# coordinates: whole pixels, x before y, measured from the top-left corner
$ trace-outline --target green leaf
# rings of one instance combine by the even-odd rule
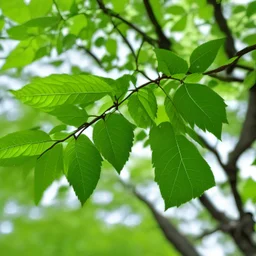
[[[49,135],[52,135],[56,133],[60,133],[59,132],[67,130],[67,126],[63,124],[59,125],[58,125],[53,128],[49,133]]]
[[[248,178],[242,186],[241,191],[242,197],[244,202],[246,202],[248,200],[252,200],[253,203],[256,203],[256,195],[255,191],[256,185],[256,181],[251,178]]]
[[[110,94],[112,91],[111,87],[108,85],[101,79],[92,75],[69,75],[63,74],[61,75],[53,75],[43,78],[38,78],[33,81],[21,89],[16,91],[12,91],[16,98],[20,100],[24,103],[28,105],[32,106],[36,108],[45,109],[65,104],[75,104],[90,103],[101,98],[107,94]]]
[[[179,133],[184,134],[186,133],[186,124],[185,124],[183,119],[180,115],[180,114],[177,110],[176,106],[174,104],[172,99],[168,97],[166,97],[164,102],[166,113],[175,131]]]
[[[65,153],[65,157],[67,158],[67,169],[68,167],[67,179],[74,189],[74,190],[82,205],[83,205],[88,198],[89,198],[96,186],[100,177],[101,165],[102,159],[98,151],[91,141],[84,135],[80,135],[77,140],[73,140],[68,143]]]
[[[13,39],[20,40],[24,40],[28,39],[31,35],[33,35],[33,31],[31,31],[32,33],[30,33],[30,30],[32,30],[23,25],[19,25],[17,26],[11,27],[11,28],[7,30],[9,37]]]
[[[4,17],[0,17],[0,31],[4,28],[5,22],[6,21],[2,18]]]
[[[214,178],[210,168],[207,163],[202,157],[194,145],[181,135],[177,135],[176,136],[170,123],[166,122],[156,127],[152,128],[150,134],[150,143],[152,151],[152,159],[155,170],[155,180],[158,184],[163,198],[165,202],[165,210],[173,206],[178,206],[194,198],[198,197],[206,190],[214,186],[215,185]]]
[[[132,82],[133,76],[131,75],[126,74],[119,78],[114,81],[111,85],[113,87],[114,91],[114,93],[113,93],[118,100],[122,99],[128,90],[130,83],[131,80]]]
[[[256,84],[256,70],[251,71],[249,74],[248,73],[244,81],[244,86],[245,84],[246,89],[250,89],[252,86]]]
[[[85,110],[80,108],[76,106],[70,105],[60,105],[62,106],[58,106],[52,111],[48,113],[50,114],[57,117],[59,120],[66,124],[78,127],[87,121],[88,117],[88,115]]]
[[[60,17],[40,17],[38,18],[32,19],[23,24],[24,26],[29,27],[37,27],[44,28],[51,27],[55,25],[61,20]]]
[[[74,34],[74,35],[78,36],[81,30],[85,28],[86,28],[88,21],[87,23],[87,19],[85,15],[84,14],[80,14],[78,15],[77,15],[69,19],[68,22],[70,23],[70,27],[69,28],[70,34]]]
[[[53,2],[52,0],[31,0],[29,6],[30,13],[32,18],[35,18],[45,16],[51,10]]]
[[[172,32],[177,32],[184,31],[186,27],[187,23],[187,15],[182,16],[175,24],[174,24],[172,28]]]
[[[108,52],[112,55],[116,55],[117,47],[117,41],[114,39],[111,39],[107,40],[106,44],[106,48]]]
[[[255,34],[250,34],[243,38],[243,42],[248,43],[246,44],[251,45],[255,44],[256,40],[256,34],[254,33]]]
[[[181,116],[173,102],[173,101],[170,97],[166,97],[164,104],[166,113],[172,125],[175,132],[175,134],[181,134],[185,135],[186,134],[195,141],[203,147],[204,147],[204,145],[194,130],[190,128]]]
[[[178,15],[183,15],[185,12],[185,10],[182,6],[178,5],[174,5],[170,6],[167,10],[168,15],[169,14]]]
[[[30,12],[28,7],[23,0],[1,0],[0,3],[0,8],[5,16],[18,23],[22,23],[30,19]]]
[[[155,51],[158,63],[158,70],[164,74],[168,76],[176,74],[186,73],[188,70],[188,65],[186,61],[172,52],[164,49],[155,49]]]
[[[197,84],[182,84],[176,92],[174,96],[173,101],[178,111],[182,116],[190,125],[193,128],[195,124],[204,131],[207,130],[212,133],[218,138],[221,139],[222,123],[227,123],[226,111],[225,110],[226,105],[221,97],[216,93],[205,85]]]
[[[13,166],[13,167],[17,166],[21,166],[23,165],[30,160],[35,158],[35,156],[21,156],[13,158],[8,158],[0,159],[0,166],[6,167]]]
[[[153,123],[157,113],[157,104],[155,96],[152,90],[145,88],[143,88],[138,91],[131,96],[128,102],[128,108],[129,112],[136,124],[140,127],[145,128],[149,126]]]
[[[256,1],[252,1],[254,2],[249,3],[248,8],[247,6],[246,14],[249,18],[255,14],[256,12]]]
[[[106,159],[114,166],[118,173],[120,173],[128,159],[131,151],[134,136],[133,132],[133,128],[131,124],[121,115],[117,114],[111,114],[103,120],[98,121],[94,128],[93,135],[93,139],[96,146],[104,157]]]
[[[37,50],[38,46],[35,41],[31,42],[31,40],[27,40],[25,41],[21,41],[16,47],[8,56],[5,63],[2,68],[2,70],[5,70],[11,68],[20,68],[25,66],[33,62],[35,55],[35,51]]]
[[[205,43],[196,48],[192,53],[190,57],[190,66],[189,71],[193,73],[201,73],[205,71],[214,61],[220,48],[223,44],[225,40],[226,39],[221,39],[213,40]]]
[[[6,159],[13,158],[21,156],[32,156],[39,155],[42,153],[54,143],[47,134],[42,131],[36,130],[31,130],[29,131],[24,131],[12,133],[0,139],[0,159]]]
[[[57,6],[63,11],[70,10],[74,2],[74,0],[56,0]]]
[[[34,179],[34,184],[35,202],[37,205],[40,201],[42,197],[45,190],[51,185],[53,181],[59,177],[63,171],[63,150],[62,145],[58,144],[50,150],[37,160],[35,168]]]

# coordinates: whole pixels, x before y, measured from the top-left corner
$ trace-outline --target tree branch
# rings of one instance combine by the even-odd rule
[[[169,49],[171,48],[171,43],[170,41],[166,36],[162,30],[162,29],[155,16],[153,10],[149,1],[150,0],[143,0],[146,11],[150,20],[154,27],[156,33],[158,37],[158,45],[160,48]]]
[[[246,47],[243,49],[239,51],[235,54],[236,59],[234,59],[234,61],[226,65],[221,66],[217,68],[203,73],[205,75],[209,75],[213,74],[218,73],[227,69],[227,68],[232,66],[235,65],[242,56],[252,51],[256,50],[256,44]]]
[[[93,58],[100,68],[104,69],[104,68],[101,61],[100,60],[95,54],[84,46],[78,45],[77,44],[78,49],[79,49],[83,50]]]
[[[146,205],[151,212],[159,226],[164,235],[169,242],[174,245],[177,250],[184,256],[199,256],[198,252],[195,249],[188,239],[179,232],[174,225],[172,225],[170,221],[156,210],[151,202],[150,202],[143,196],[137,191],[133,188],[133,192],[136,197]]]
[[[208,3],[212,5],[214,8],[214,14],[216,22],[218,25],[221,31],[225,34],[227,38],[225,44],[225,50],[229,58],[232,58],[235,54],[236,53],[235,44],[230,28],[228,26],[227,21],[224,16],[222,10],[221,1],[213,0],[208,0]]]
[[[153,45],[154,45],[158,42],[156,40],[150,37],[140,29],[132,23],[129,21],[125,19],[117,13],[110,9],[106,7],[102,0],[97,0],[99,7],[104,13],[110,17],[113,17],[120,20],[131,28],[135,31],[142,36],[142,38],[150,44]]]
[[[203,194],[199,199],[202,204],[207,210],[213,218],[221,223],[228,223],[230,220],[225,214],[217,209],[212,203],[206,194]]]

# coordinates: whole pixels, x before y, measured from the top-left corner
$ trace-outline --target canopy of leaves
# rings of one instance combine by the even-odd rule
[[[215,255],[252,255],[256,250],[253,231],[255,214],[255,166],[251,164],[254,159],[255,124],[256,40],[255,36],[256,18],[256,1],[247,0],[239,4],[235,1],[199,0],[142,0],[97,0],[93,1],[77,0],[1,0],[0,5],[0,167],[0,242],[2,251],[8,255],[196,255],[208,255],[218,249]],[[208,151],[215,155],[219,166],[212,159]],[[241,156],[250,147],[252,153]]]

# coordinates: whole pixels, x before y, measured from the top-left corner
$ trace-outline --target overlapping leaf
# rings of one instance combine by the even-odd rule
[[[82,124],[85,123],[88,117],[88,116],[87,112],[83,109],[76,107],[78,106],[68,105],[60,105],[62,106],[57,106],[55,109],[48,113],[55,116],[61,121],[66,124],[78,127]]]
[[[54,148],[47,152],[41,157],[37,160],[35,168],[34,180],[35,182],[34,186],[35,196],[35,203],[38,204],[41,199],[46,188],[50,186],[55,179],[59,177],[63,170],[63,150],[62,145],[58,144]]]
[[[128,102],[128,109],[130,114],[134,120],[136,124],[140,127],[145,128],[149,126],[153,123],[157,113],[157,104],[155,96],[152,90],[148,89],[142,89],[138,91],[138,92],[131,96]]]
[[[96,186],[100,177],[101,165],[102,159],[98,151],[91,141],[84,135],[80,135],[78,139],[70,141],[66,149],[65,154],[65,158],[67,158],[67,162],[66,165],[68,170],[67,175],[67,179],[74,189],[75,192],[81,203],[83,205],[92,193]]]
[[[21,89],[17,91],[12,91],[14,95],[24,103],[33,107],[38,108],[45,109],[65,104],[73,104],[90,103],[101,98],[107,94],[110,94],[112,91],[111,87],[107,84],[101,79],[92,75],[69,75],[63,74],[61,75],[53,75],[43,78],[38,78],[33,81]]]
[[[225,109],[226,105],[221,97],[216,93],[205,85],[197,84],[184,84],[177,90],[174,96],[173,101],[178,111],[182,116],[191,126],[193,128],[195,124],[204,131],[207,130],[212,133],[218,138],[221,139],[222,124],[227,122],[226,111]]]
[[[170,76],[168,75],[181,74],[185,74],[188,70],[188,65],[186,61],[172,52],[164,49],[155,49],[155,51],[158,63],[158,70],[164,74]]]
[[[116,114],[112,114],[104,120],[100,120],[94,127],[93,137],[95,144],[104,157],[114,166],[119,174],[124,165],[128,159],[132,146],[134,136],[133,131],[132,125],[121,115]]]
[[[174,131],[170,123],[166,122],[167,123],[162,123],[158,126],[151,129],[150,136],[150,143],[152,151],[152,161],[155,168],[155,179],[159,186],[165,202],[165,208],[167,209],[173,206],[178,206],[192,199],[201,195],[206,190],[210,188],[215,184],[213,175],[210,168],[206,162],[202,157],[194,145],[181,135],[175,135]]]
[[[14,158],[22,156],[32,156],[39,155],[52,145],[54,143],[47,134],[41,131],[36,131],[30,130],[32,131],[24,131],[12,133],[0,139],[0,159],[7,159]]]

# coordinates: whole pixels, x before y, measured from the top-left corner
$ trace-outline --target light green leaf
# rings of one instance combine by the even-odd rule
[[[34,29],[29,28],[23,25],[20,25],[12,27],[11,28],[7,30],[9,37],[13,39],[20,40],[24,40],[28,39],[31,35],[33,35]]]
[[[41,17],[37,18],[30,20],[23,24],[24,26],[29,27],[37,27],[44,28],[51,27],[57,24],[61,20],[60,17]]]
[[[111,0],[112,4],[113,4],[114,10],[115,11],[119,13],[124,12],[126,7],[129,3],[129,0],[121,0],[123,1],[115,0]]]
[[[185,13],[185,9],[181,6],[179,5],[174,5],[170,6],[167,10],[167,13],[175,15],[181,15]]]
[[[175,24],[174,24],[172,28],[172,32],[177,32],[184,31],[186,27],[187,23],[187,15],[182,16]]]
[[[184,81],[186,83],[196,83],[200,81],[203,77],[203,74],[197,73],[191,73],[193,74],[189,74],[188,77],[187,75]]]
[[[252,34],[250,34],[243,38],[243,41],[249,45],[251,45],[255,44],[256,40],[256,34],[254,33]]]
[[[0,159],[6,159],[18,157],[23,156],[32,156],[39,155],[42,153],[54,143],[47,134],[42,131],[36,130],[31,130],[29,131],[24,131],[12,133],[0,139]]]
[[[241,192],[243,200],[245,203],[248,200],[252,200],[253,203],[256,203],[256,195],[255,191],[256,187],[256,181],[251,178],[248,178],[244,183],[241,188]]]
[[[74,35],[78,36],[81,30],[85,28],[86,28],[88,21],[87,23],[87,19],[85,15],[84,14],[80,14],[78,15],[77,15],[69,19],[68,21],[70,25],[69,29],[70,33],[70,34],[74,34]]]
[[[116,55],[117,47],[117,41],[114,39],[111,39],[107,40],[106,44],[106,48],[108,52],[112,55]]]
[[[94,128],[93,135],[93,139],[97,147],[103,156],[114,166],[118,173],[120,173],[128,159],[131,151],[134,136],[133,132],[133,128],[131,124],[121,115],[117,114],[111,114],[103,120],[98,121]]]
[[[56,0],[56,3],[60,10],[65,11],[70,10],[74,2],[74,0]]]
[[[256,70],[254,70],[250,72],[246,77],[244,81],[244,82],[246,89],[250,89],[252,86],[256,84]]]
[[[113,93],[118,100],[122,99],[128,90],[130,82],[133,78],[133,76],[131,75],[126,74],[119,78],[114,81],[111,86],[113,87],[114,91],[114,93]]]
[[[128,108],[129,112],[136,124],[140,127],[145,128],[149,126],[154,122],[157,112],[157,104],[155,96],[152,90],[145,88],[144,88],[135,93],[130,98],[128,102]]]
[[[63,171],[63,150],[62,145],[58,144],[46,153],[36,161],[35,171],[34,176],[34,186],[35,202],[37,205],[40,201],[42,197],[45,190],[51,185],[53,181],[59,177]]]
[[[188,65],[186,61],[172,52],[164,49],[155,49],[155,51],[158,63],[158,70],[164,74],[168,76],[176,74],[186,73],[188,70]]]
[[[176,92],[174,96],[173,101],[178,111],[182,116],[190,125],[193,128],[195,124],[204,131],[207,130],[212,133],[218,138],[221,139],[222,123],[227,123],[226,111],[225,110],[226,105],[221,97],[216,93],[205,85],[197,84],[182,84]]]
[[[91,141],[84,135],[80,135],[77,140],[70,141],[66,149],[65,154],[65,158],[67,158],[67,169],[68,167],[67,179],[74,189],[74,190],[82,205],[83,205],[88,198],[89,198],[96,186],[100,177],[101,165],[102,159],[98,151]]]
[[[254,2],[249,3],[248,8],[247,6],[246,14],[249,18],[255,14],[256,14],[256,1],[252,1]]]
[[[21,41],[16,47],[8,56],[5,63],[2,68],[2,70],[5,70],[11,68],[20,68],[25,66],[33,62],[35,56],[35,52],[38,48],[38,46],[35,41],[32,42],[31,40],[27,40],[25,41]]]
[[[25,164],[26,162],[35,158],[35,156],[21,156],[13,158],[8,158],[0,159],[0,166],[6,167],[13,166],[13,167],[16,166],[21,166]]]
[[[196,48],[192,53],[190,57],[190,66],[189,71],[193,73],[201,73],[205,71],[214,61],[220,48],[223,44],[225,40],[226,39],[221,39],[213,40],[205,43]]]
[[[5,22],[6,21],[2,18],[4,17],[0,17],[0,31],[4,28]]]
[[[76,106],[70,105],[60,105],[62,106],[58,106],[52,111],[48,113],[50,114],[57,117],[59,120],[66,124],[78,127],[87,121],[88,117],[88,115],[85,110],[80,108]]]
[[[32,18],[35,18],[44,16],[51,10],[53,2],[52,0],[31,0],[29,6],[30,13]]]
[[[177,135],[176,136],[170,123],[166,122],[167,123],[162,123],[158,126],[151,129],[150,136],[150,143],[152,151],[152,159],[155,170],[155,180],[158,184],[163,198],[165,202],[165,209],[185,203],[192,199],[200,196],[205,191],[215,185],[214,178],[210,168],[206,162],[202,157],[194,145],[181,135]]]
[[[108,85],[101,79],[92,75],[70,75],[63,74],[59,75],[53,75],[43,78],[38,78],[33,81],[21,89],[16,91],[12,91],[16,98],[21,100],[25,104],[32,106],[36,108],[45,109],[65,104],[75,104],[90,103],[95,101],[112,92],[112,88]]]
[[[49,135],[54,135],[52,134],[58,133],[62,131],[65,131],[67,128],[67,126],[63,124],[59,125],[58,125],[53,128],[49,133]]]
[[[30,12],[28,7],[23,0],[1,0],[0,3],[0,8],[5,16],[18,23],[22,23],[30,19]]]

